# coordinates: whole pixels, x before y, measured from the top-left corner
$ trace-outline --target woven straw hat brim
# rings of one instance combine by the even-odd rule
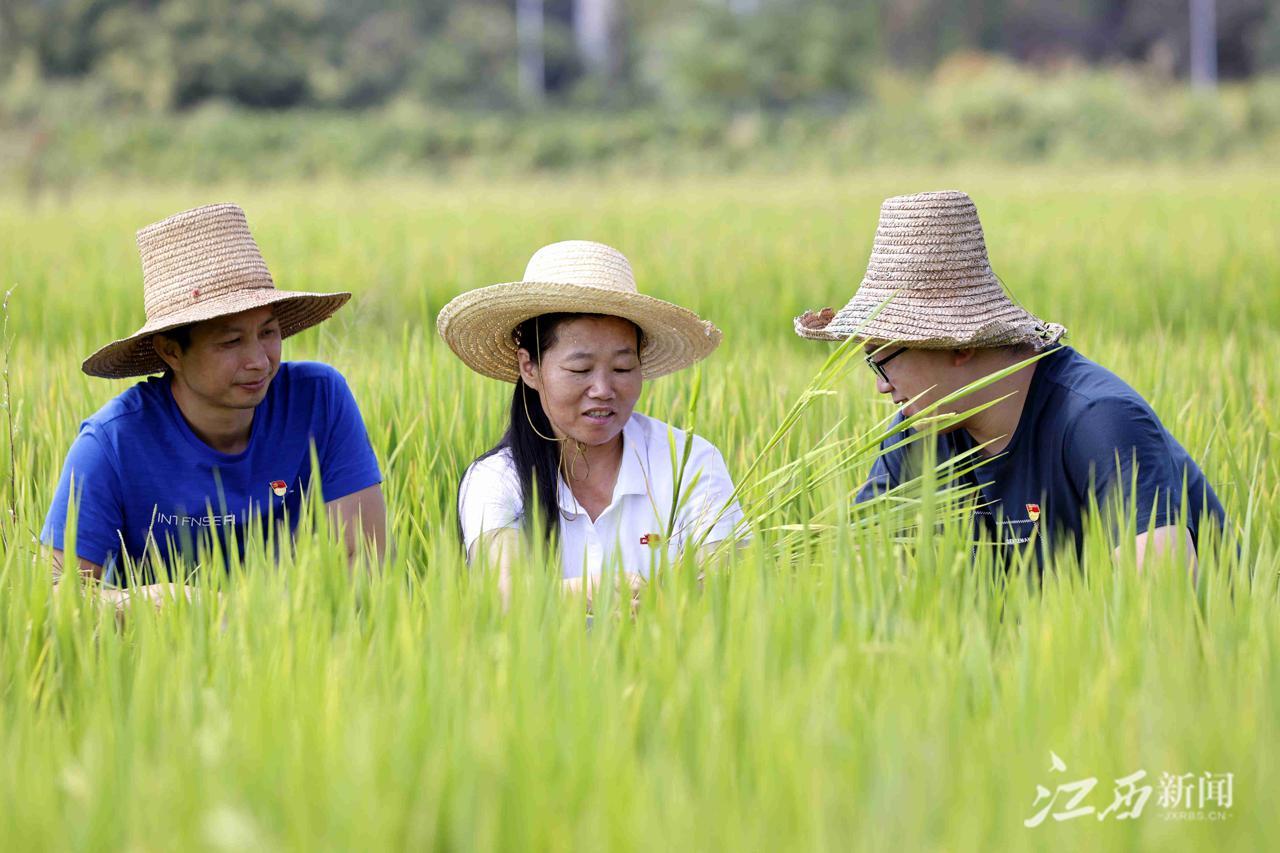
[[[273,306],[283,339],[316,325],[331,316],[350,299],[352,293],[344,292],[322,294],[279,290],[267,287],[233,292],[204,301],[146,324],[132,335],[103,347],[84,361],[82,368],[86,374],[104,378],[126,378],[159,372],[165,370],[165,365],[153,348],[151,336],[157,333],[262,307]]]
[[[520,323],[539,315],[564,312],[610,315],[630,320],[641,329],[646,340],[641,355],[642,377],[651,379],[681,370],[712,354],[722,339],[721,331],[686,308],[640,293],[593,286],[561,283],[521,281],[491,285],[459,295],[442,309],[436,321],[439,333],[453,351],[469,367],[482,375],[513,383],[518,379],[517,350],[511,334]]]
[[[953,295],[933,296],[916,291],[896,293],[864,287],[824,328],[816,329],[804,326],[799,317],[794,320],[794,330],[805,339],[837,341],[855,335],[873,342],[897,342],[921,349],[938,349],[1006,346],[1025,343],[1040,346],[1056,342],[1065,331],[1062,326],[1043,322],[998,292],[977,298]]]

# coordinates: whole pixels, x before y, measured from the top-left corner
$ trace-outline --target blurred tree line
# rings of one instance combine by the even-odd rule
[[[1138,63],[1170,78],[1185,75],[1188,62],[1188,0],[619,0],[32,0],[0,0],[0,87],[83,86],[105,107],[179,111],[212,99],[259,108],[375,106],[399,97],[454,108],[508,109],[527,101],[520,87],[518,4],[541,9],[539,86],[553,104],[605,106],[713,102],[754,108],[843,106],[863,98],[877,68],[926,73],[957,51],[1000,54],[1033,65]],[[1241,78],[1280,68],[1280,4],[1272,0],[1217,0],[1217,51],[1223,78]]]

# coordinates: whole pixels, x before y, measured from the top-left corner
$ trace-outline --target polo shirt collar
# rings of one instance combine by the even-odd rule
[[[622,459],[611,503],[615,503],[618,498],[627,495],[648,495],[648,488],[644,466],[640,460],[647,458],[649,451],[646,432],[634,412],[625,425],[622,433],[623,445]],[[558,500],[561,511],[568,516],[575,516],[584,513],[562,475],[558,476]]]

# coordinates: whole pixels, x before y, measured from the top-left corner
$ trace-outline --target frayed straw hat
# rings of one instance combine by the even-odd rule
[[[514,383],[518,377],[517,346],[512,334],[520,323],[539,315],[564,312],[610,315],[630,320],[644,332],[644,343],[640,356],[642,374],[646,380],[685,368],[709,355],[721,341],[721,330],[685,308],[639,293],[630,264],[621,252],[604,244],[578,240],[553,243],[538,250],[529,261],[522,280],[483,287],[458,295],[442,309],[436,322],[440,335],[465,364],[482,375]]]
[[[146,323],[131,336],[103,347],[83,362],[82,369],[90,375],[108,378],[123,378],[161,372],[166,366],[152,347],[152,334],[264,306],[272,306],[284,338],[326,320],[352,296],[346,292],[319,294],[277,290],[263,258],[249,230],[243,209],[233,204],[215,204],[183,212],[137,231],[137,242],[141,258]]]
[[[866,274],[853,298],[840,310],[809,311],[794,320],[795,332],[806,339],[841,340],[854,334],[872,341],[894,342],[921,349],[998,347],[1025,343],[1041,348],[1058,341],[1067,330],[1061,325],[1043,322],[1014,302],[992,271],[976,207],[968,195],[956,190],[892,197],[884,201]]]

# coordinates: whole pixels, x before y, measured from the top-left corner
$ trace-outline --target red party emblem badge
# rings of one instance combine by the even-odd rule
[[[1025,505],[1029,517],[1032,522],[1035,522],[1039,520],[1041,514],[1041,510],[1039,504],[1033,503],[1029,503]]]
[[[640,544],[645,545],[658,546],[661,541],[661,536],[657,533],[647,533],[640,538]]]
[[[282,480],[273,480],[270,484],[270,488],[276,496],[283,497],[287,491],[287,483]]]

